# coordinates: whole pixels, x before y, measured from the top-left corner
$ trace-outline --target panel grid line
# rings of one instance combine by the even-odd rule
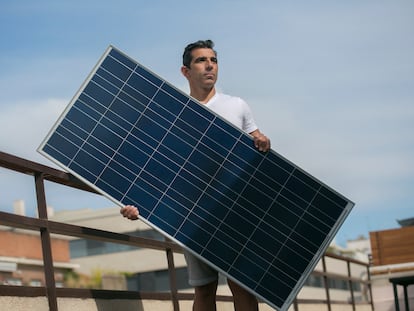
[[[171,181],[167,186],[166,188],[160,197],[157,204],[156,205],[151,213],[149,213],[148,218],[151,217],[153,212],[157,207],[163,198],[165,196],[166,196],[167,191],[170,189],[175,180],[175,178],[171,180]],[[160,142],[157,148],[154,149],[154,153],[157,152],[158,149],[162,142],[169,133],[169,131],[168,130],[165,134],[165,135]],[[186,105],[184,105],[181,111],[178,115],[176,119],[174,120],[177,120],[179,116],[186,107]],[[171,130],[171,128],[175,126],[175,121],[171,124],[169,130]],[[179,170],[177,174],[176,176],[178,176],[179,172]],[[183,167],[180,167],[180,171],[182,168]]]
[[[240,138],[239,136],[235,142],[234,142],[233,146],[229,149],[227,154],[223,160],[222,163],[220,163],[219,169],[216,170],[215,175],[213,175],[211,181],[210,179],[210,183],[207,183],[206,186],[203,191],[203,194],[205,194],[208,188],[213,180],[216,176],[220,169],[220,168],[224,168],[223,167],[224,162],[228,160],[228,157],[230,153],[234,150],[234,148],[239,141],[240,143]],[[220,221],[220,223],[218,227],[217,227],[215,232],[213,234],[212,232],[211,238],[214,236],[218,229],[223,223],[223,219],[224,220],[226,216]],[[196,206],[199,202],[201,198],[201,195],[196,202],[195,201],[194,206]],[[206,247],[211,240],[211,239],[206,243],[205,247]],[[201,251],[201,255],[205,250],[205,248]],[[230,208],[228,212],[229,214],[230,210]]]
[[[100,125],[100,121],[103,118],[104,118],[104,114],[102,114],[101,118],[96,124],[94,128],[88,135],[88,136],[92,135],[93,131],[94,130],[95,130],[98,125],[99,123]],[[70,162],[69,162],[68,166],[70,166],[73,161],[78,153],[81,149],[83,145],[86,141],[85,139],[85,141],[80,147],[78,151]],[[115,98],[113,99],[111,105],[115,99],[117,97],[113,97]],[[105,110],[108,111],[110,106]],[[125,86],[126,82],[126,80],[124,84]],[[119,90],[118,95],[120,91],[121,90]],[[138,66],[137,64],[136,67]],[[132,76],[132,73],[131,74]]]
[[[264,220],[264,219],[267,215],[267,211],[259,220],[257,223],[257,225],[254,229],[249,237],[249,241],[250,240],[256,231],[260,226],[260,225]],[[243,248],[235,259],[233,263],[232,264],[232,268],[237,259],[241,254],[246,246],[247,245],[243,245]],[[280,191],[279,191],[274,198],[272,203],[274,203],[279,195],[280,195]],[[282,187],[283,189],[289,179],[292,175],[291,173],[289,177],[289,178],[286,179],[285,183]],[[269,207],[270,208],[271,204]]]
[[[292,232],[294,232],[298,224],[302,221],[302,217],[300,215],[299,218],[295,225],[292,228],[292,230],[290,234],[292,234]],[[309,203],[307,208],[309,208],[311,205],[311,203],[316,196],[317,194],[316,192],[313,198]],[[276,258],[277,258],[279,254],[282,249],[281,247],[276,254],[274,258]],[[270,268],[270,267],[274,262],[275,259],[270,263],[270,264],[267,269],[266,274]],[[264,216],[263,218],[267,215],[269,211],[266,211]],[[290,239],[290,236],[287,236],[287,239]],[[275,196],[274,201],[276,201],[277,197],[276,198]],[[305,208],[304,213],[306,213],[306,209]],[[283,245],[284,248],[286,243],[284,244]],[[262,220],[263,219],[259,220],[262,221]],[[319,192],[320,188],[318,191]],[[260,283],[261,279],[259,282]],[[292,173],[293,175],[293,172]],[[260,226],[260,223],[259,224]],[[262,278],[263,280],[263,277]]]
[[[196,150],[197,146],[201,143],[201,139],[204,137],[204,133],[202,133],[200,140],[198,140],[196,144],[193,148],[187,159],[186,158],[180,170],[184,169],[183,168],[188,162],[191,157]],[[177,228],[177,232],[181,232],[180,231],[184,222],[188,220],[188,216],[192,211],[194,207],[195,205],[196,207],[197,202],[194,202],[193,206],[189,211],[190,213],[186,215],[183,221],[179,227]],[[213,121],[211,121],[206,131],[210,128],[213,123]],[[175,180],[179,175],[178,173],[174,179]],[[171,185],[173,182],[172,180],[172,182]],[[176,237],[175,235],[174,237]],[[208,184],[207,185],[208,187]]]
[[[135,179],[132,181],[130,186],[125,193],[125,194],[129,192],[138,179],[139,179],[142,172],[144,170],[148,163],[152,158],[152,157],[156,151],[157,148],[154,148],[153,151],[152,155],[149,156],[147,161],[143,166],[140,172],[137,174],[136,175]],[[144,115],[146,110],[149,109],[148,107],[158,93],[160,89],[161,88],[158,88],[151,99],[147,106],[144,109],[140,118],[139,117],[135,124],[135,125],[139,122]],[[130,133],[129,131],[125,139],[131,134]],[[121,200],[125,199],[125,195],[124,195]],[[135,127],[134,125],[131,130],[132,131]],[[158,146],[162,143],[160,142],[159,141]],[[119,147],[121,147],[122,143],[121,144]],[[167,135],[167,134],[168,133],[164,134]]]

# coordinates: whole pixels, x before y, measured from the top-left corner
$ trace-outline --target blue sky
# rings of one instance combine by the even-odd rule
[[[55,166],[36,152],[38,146],[109,44],[114,45],[184,91],[188,90],[185,79],[180,74],[182,48],[191,41],[210,38],[215,41],[218,52],[220,68],[218,87],[221,91],[244,98],[250,105],[261,130],[271,138],[273,149],[354,201],[356,205],[336,236],[339,243],[374,231],[398,227],[396,220],[414,216],[414,18],[414,2],[408,0],[381,1],[252,1],[214,0],[208,1],[147,1],[2,1],[0,5],[0,31],[2,42],[0,50],[0,150],[48,165]],[[25,199],[28,214],[34,213],[33,179],[0,168],[0,210],[10,211],[14,200]],[[49,183],[46,187],[48,203],[58,210],[85,207],[109,207],[113,202],[93,195],[80,194]]]

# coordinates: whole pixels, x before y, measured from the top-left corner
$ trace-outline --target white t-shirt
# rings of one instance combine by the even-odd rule
[[[255,122],[251,111],[249,106],[243,99],[216,92],[216,93],[205,105],[210,109],[227,120],[247,133],[250,133],[254,131],[258,128]]]

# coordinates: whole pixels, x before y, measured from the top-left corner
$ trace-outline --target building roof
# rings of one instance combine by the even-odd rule
[[[414,226],[414,216],[413,218],[409,218],[398,220],[396,221],[401,225],[399,226],[405,227],[410,226]]]

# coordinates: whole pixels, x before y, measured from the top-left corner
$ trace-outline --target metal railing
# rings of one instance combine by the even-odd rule
[[[0,295],[5,296],[30,297],[37,297],[42,296],[47,297],[50,311],[58,311],[57,297],[105,299],[127,299],[170,300],[173,305],[174,311],[180,311],[179,300],[193,300],[195,294],[189,293],[179,293],[177,288],[173,253],[181,253],[182,249],[174,243],[167,241],[161,241],[68,224],[48,220],[45,188],[44,181],[49,181],[84,191],[95,193],[95,191],[80,181],[72,175],[62,171],[6,153],[0,151],[0,167],[33,176],[37,200],[38,218],[27,217],[4,212],[0,212],[0,225],[40,232],[45,278],[45,287],[18,286],[0,285]],[[51,234],[55,234],[121,244],[143,248],[165,251],[169,274],[170,292],[145,292],[110,290],[63,288],[56,288],[53,263],[51,240]],[[330,288],[328,280],[332,278],[344,280],[349,283],[350,301],[345,303],[353,306],[351,310],[356,310],[356,306],[362,302],[355,302],[353,283],[359,283],[368,288],[369,296],[369,301],[362,303],[371,305],[371,310],[374,310],[368,264],[345,257],[326,253],[322,258],[323,271],[314,271],[313,274],[323,278],[326,295],[326,299],[296,299],[293,305],[295,311],[299,311],[299,304],[322,304],[327,306],[328,311],[330,311],[333,304],[344,304],[343,301],[335,301],[330,298]],[[348,275],[341,275],[327,272],[326,258],[333,258],[346,262]],[[355,264],[365,266],[367,270],[367,279],[352,277],[350,264]],[[217,301],[232,301],[232,297],[219,295]]]

